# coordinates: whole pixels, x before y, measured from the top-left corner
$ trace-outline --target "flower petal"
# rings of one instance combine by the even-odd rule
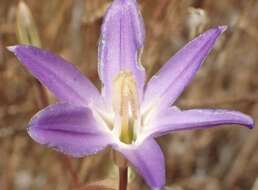
[[[33,117],[28,127],[28,132],[31,137],[37,142],[41,144],[45,144],[48,146],[66,154],[76,157],[79,157],[95,153],[100,150],[104,149],[112,140],[109,134],[95,119],[93,114],[89,108],[76,106],[70,104],[64,103],[58,103],[60,104],[51,105],[41,111]]]
[[[190,42],[183,48],[178,52],[162,67],[158,73],[151,78],[147,85],[144,97],[144,105],[145,109],[154,104],[162,104],[163,106],[167,106],[175,102],[176,98],[181,94],[184,89],[191,80],[211,50],[214,45],[216,40],[220,35],[227,27],[221,26],[219,27],[213,28],[202,34]]]
[[[153,189],[159,189],[163,187],[165,183],[165,165],[163,152],[161,150],[158,144],[151,138],[145,140],[142,144],[136,145],[138,144],[132,145],[126,145],[114,146],[113,148],[122,153],[128,160],[136,170],[144,179],[149,186]]]
[[[68,63],[60,57],[56,56],[51,53],[32,46],[24,45],[13,46],[7,48],[14,53],[21,62],[32,74],[35,77],[53,93],[60,101],[69,102],[80,105],[87,104],[92,100],[100,97],[99,93],[95,86],[76,69],[73,65]]]
[[[184,130],[190,130],[195,129],[215,127],[219,125],[236,124],[245,126],[249,128],[254,128],[254,123],[253,119],[249,116],[237,111],[233,111],[220,109],[195,109],[182,111],[178,109],[169,108],[163,111],[162,111],[155,116],[151,122],[150,120],[150,125],[144,129],[145,137],[150,137],[148,136],[156,137],[172,132]]]
[[[108,10],[106,15],[104,21],[102,28],[102,33],[100,42],[99,47],[99,75],[101,80],[103,84],[103,93],[106,98],[111,102],[112,84],[115,78],[120,71],[125,70],[132,72],[137,82],[137,84],[140,98],[142,93],[145,77],[145,72],[138,59],[139,54],[139,50],[143,47],[144,36],[145,34],[141,15],[139,13],[136,0],[114,0],[111,6]]]

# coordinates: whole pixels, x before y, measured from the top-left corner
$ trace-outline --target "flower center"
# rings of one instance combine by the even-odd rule
[[[112,97],[113,107],[115,114],[115,127],[118,129],[119,133],[119,139],[123,142],[127,144],[131,144],[136,138],[135,130],[135,126],[137,126],[138,119],[139,113],[139,103],[136,85],[136,82],[134,78],[132,73],[129,71],[121,71],[117,76],[114,81],[113,88],[113,95]]]

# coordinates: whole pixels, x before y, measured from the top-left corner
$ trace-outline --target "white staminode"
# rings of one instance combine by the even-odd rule
[[[125,143],[130,144],[135,140],[136,136],[135,131],[135,127],[137,127],[137,122],[139,118],[139,102],[138,98],[136,82],[132,73],[132,72],[128,71],[124,70],[126,71],[121,71],[116,77],[114,80],[113,85],[113,92],[112,97],[113,109],[115,113],[115,122],[114,127],[118,129],[120,135],[119,136],[120,140]]]

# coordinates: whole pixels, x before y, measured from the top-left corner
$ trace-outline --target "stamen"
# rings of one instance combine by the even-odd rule
[[[117,117],[120,117],[120,129],[121,127],[120,134],[120,140],[124,142],[129,144],[133,141],[135,136],[134,132],[134,126],[135,122],[138,118],[139,112],[139,106],[136,82],[135,81],[133,75],[130,71],[123,71],[118,74],[114,81],[113,98],[113,107]]]

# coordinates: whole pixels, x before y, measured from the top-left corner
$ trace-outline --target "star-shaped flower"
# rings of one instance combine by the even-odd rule
[[[138,9],[136,0],[114,0],[104,19],[99,47],[99,77],[103,84],[101,92],[71,64],[47,51],[26,45],[18,45],[9,47],[10,51],[14,52],[23,65],[44,85],[59,99],[59,103],[49,106],[38,113],[33,117],[28,126],[28,133],[36,142],[43,144],[69,155],[76,157],[81,157],[93,154],[109,146],[122,154],[145,180],[152,189],[161,189],[165,183],[165,167],[163,154],[159,146],[154,139],[162,135],[176,131],[207,128],[225,124],[239,124],[251,128],[255,125],[253,121],[249,116],[236,111],[203,109],[181,110],[175,106],[171,106],[189,83],[209,53],[218,37],[225,31],[226,27],[222,26],[213,28],[195,38],[177,53],[145,84],[145,71],[140,62],[140,51],[143,47],[144,37],[144,28],[141,16]]]

